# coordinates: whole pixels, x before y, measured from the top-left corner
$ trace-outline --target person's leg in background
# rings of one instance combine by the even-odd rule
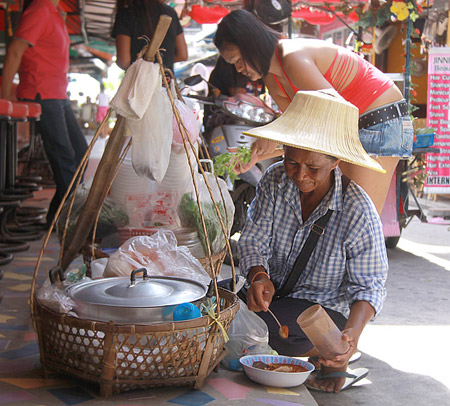
[[[68,129],[69,137],[72,147],[75,153],[75,163],[77,167],[80,163],[88,147],[85,135],[82,130],[71,107],[69,100],[64,100],[63,103],[66,124]]]
[[[78,165],[88,146],[83,133],[76,120],[68,100],[46,99],[48,100],[35,100],[42,105],[42,112],[41,119],[38,123],[45,150],[53,172],[56,186],[56,191],[50,204],[47,216],[47,224],[50,224],[53,219],[65,193],[75,173]]]

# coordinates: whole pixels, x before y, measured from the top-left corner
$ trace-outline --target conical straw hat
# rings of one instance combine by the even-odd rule
[[[365,151],[360,141],[358,131],[358,109],[339,95],[335,96],[325,91],[299,91],[283,114],[273,122],[261,127],[258,127],[242,132],[247,135],[280,143],[285,145],[330,155],[347,162],[380,172],[385,173],[381,165],[369,156]]]

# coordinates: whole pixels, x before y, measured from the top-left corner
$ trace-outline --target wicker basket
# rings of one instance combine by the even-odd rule
[[[34,319],[39,340],[41,363],[45,374],[51,371],[65,373],[100,385],[100,396],[106,396],[125,391],[159,386],[192,385],[197,388],[201,386],[204,380],[219,363],[225,354],[223,333],[217,324],[208,316],[187,321],[147,325],[119,325],[80,319],[55,312],[41,305],[38,301],[34,300]],[[237,296],[228,291],[219,288],[219,300],[221,307],[220,322],[227,332],[239,306]]]

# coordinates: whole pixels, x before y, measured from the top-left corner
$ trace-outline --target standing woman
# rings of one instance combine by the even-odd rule
[[[343,97],[359,109],[359,134],[361,142],[366,152],[379,162],[387,174],[381,174],[343,162],[340,165],[341,171],[362,187],[370,196],[380,215],[383,208],[392,176],[400,158],[411,157],[413,140],[413,129],[407,105],[400,90],[396,87],[392,80],[364,59],[347,49],[322,40],[300,38],[296,39],[281,39],[281,35],[267,26],[251,13],[244,10],[236,10],[227,15],[219,25],[213,41],[223,58],[252,80],[263,79],[271,95],[281,110],[285,110],[298,90],[309,90],[334,89]],[[281,154],[274,144],[267,141],[257,140],[252,147],[252,160],[250,164],[241,166],[241,171],[246,171],[259,160]]]
[[[145,36],[151,39],[153,35],[160,17],[164,14],[173,18],[161,46],[163,50],[161,53],[163,61],[165,67],[173,71],[173,66],[174,62],[185,61],[188,57],[187,46],[181,25],[177,14],[173,8],[163,3],[163,0],[117,0],[117,4],[115,20],[112,32],[112,37],[116,39],[117,61],[117,65],[125,70],[137,59],[137,55],[147,43],[142,37]]]
[[[42,109],[41,117],[37,124],[43,141],[45,151],[53,172],[56,188],[55,194],[50,204],[47,216],[47,226],[50,226],[61,201],[87,149],[86,139],[71,108],[70,102],[67,97],[69,58],[69,48],[70,42],[63,15],[63,11],[58,8],[59,0],[34,0],[24,2],[23,14],[20,19],[19,24],[9,45],[5,59],[2,75],[1,97],[11,100],[17,100],[12,91],[12,84],[15,73],[19,73],[20,82],[17,91],[17,98],[21,100],[32,101],[40,104]]]

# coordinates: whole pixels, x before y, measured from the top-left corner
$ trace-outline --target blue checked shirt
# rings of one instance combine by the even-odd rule
[[[372,202],[366,193],[355,182],[350,182],[343,200],[342,191],[341,172],[339,168],[335,168],[335,184],[307,220],[303,222],[299,189],[288,179],[282,162],[274,165],[266,171],[258,186],[256,196],[249,208],[247,220],[238,245],[241,272],[246,276],[253,266],[262,265],[268,272],[276,289],[283,284],[308,236],[313,223],[330,208],[333,213],[293,291],[289,296],[310,301],[339,312],[348,318],[353,301],[361,300],[369,302],[379,315],[386,293],[385,285],[388,269],[388,263],[381,221]]]

